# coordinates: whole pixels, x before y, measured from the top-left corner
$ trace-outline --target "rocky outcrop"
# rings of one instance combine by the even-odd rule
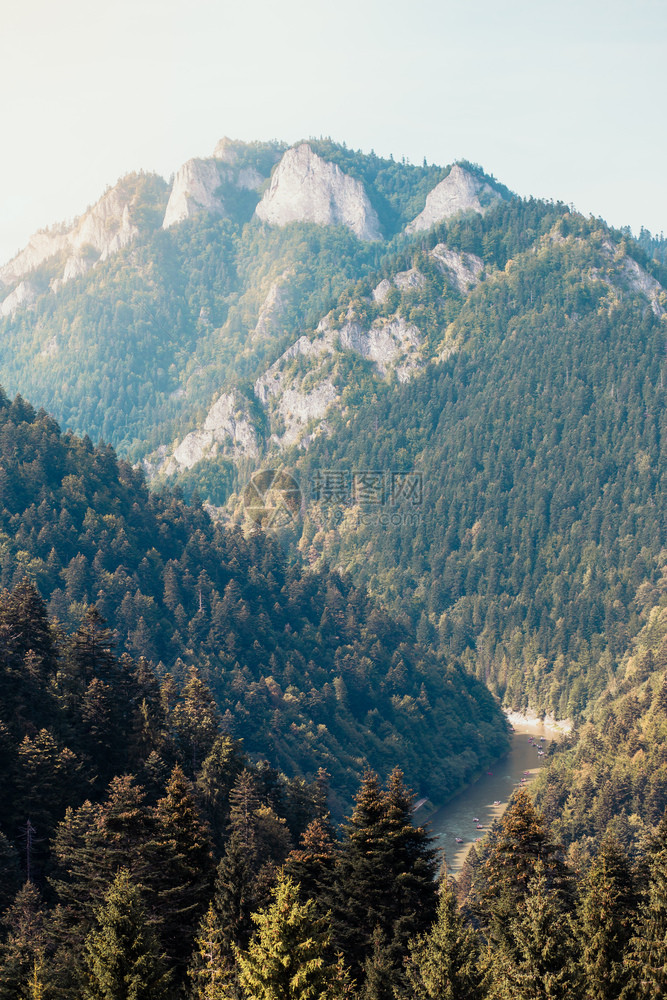
[[[474,254],[454,251],[441,242],[428,253],[439,269],[447,278],[451,285],[463,294],[467,293],[479,282],[484,266],[483,261]],[[372,292],[372,300],[380,305],[384,304],[393,288],[397,288],[402,291],[418,291],[423,288],[426,281],[425,275],[414,267],[408,270],[399,272],[391,279],[383,279]]]
[[[264,155],[258,158],[252,152],[253,146],[224,137],[216,145],[212,158],[188,160],[176,173],[163,222],[164,229],[204,212],[223,217],[229,216],[224,188],[230,187],[245,191],[258,191],[267,179],[271,164],[276,162],[280,155],[278,147],[265,143]],[[250,154],[250,161],[254,160],[260,164],[261,170],[247,162]]]
[[[394,283],[399,290],[419,290],[424,287],[426,278],[418,269],[413,267],[411,269],[397,273],[394,277]]]
[[[396,370],[397,378],[402,382],[407,381],[417,366],[417,353],[421,345],[421,336],[417,326],[407,323],[400,315],[389,319],[376,320],[367,331],[355,323],[347,323],[338,331],[339,345],[342,350],[349,350],[368,360],[374,362],[380,375],[385,376],[392,368]]]
[[[281,226],[297,221],[328,225],[346,226],[361,240],[373,241],[382,239],[379,221],[361,182],[343,173],[339,167],[319,157],[306,142],[286,151],[274,172],[269,187],[256,209],[257,217],[270,225]]]
[[[393,282],[388,279],[383,279],[372,292],[372,297],[373,301],[379,304],[383,304],[386,300],[393,287],[394,287]]]
[[[258,190],[266,180],[252,167],[238,168],[233,165],[232,150],[219,143],[216,149],[223,153],[224,159],[190,159],[177,171],[163,221],[163,228],[168,228],[202,212],[224,217],[228,215],[224,195],[220,189],[225,183],[243,190]]]
[[[166,449],[156,462],[150,463],[150,474],[160,473],[168,475],[191,468],[203,459],[216,457],[220,455],[235,459],[242,457],[256,458],[259,454],[257,434],[250,416],[248,402],[236,391],[221,394],[210,409],[201,428],[188,434],[174,449],[170,457],[166,458]]]
[[[430,253],[430,256],[441,270],[461,293],[465,294],[478,284],[484,264],[480,258],[473,254],[452,250],[442,243],[436,245]]]
[[[340,404],[341,394],[330,374],[331,365],[337,355],[353,353],[374,364],[378,375],[383,377],[393,370],[400,381],[407,381],[420,365],[422,341],[419,329],[398,316],[377,318],[368,329],[351,315],[339,329],[332,327],[330,316],[320,322],[314,337],[302,336],[283,353],[255,383],[255,396],[268,411],[271,426],[275,428],[271,439],[273,444],[281,448],[298,443],[306,447],[314,434],[327,429],[323,419],[332,407]],[[299,358],[309,359],[307,365],[294,365]],[[314,421],[317,425],[313,433],[307,431]]]
[[[295,444],[302,439],[308,426],[314,421],[320,421],[339,398],[339,393],[331,380],[327,378],[308,390],[294,386],[288,388],[281,394],[277,408],[277,413],[282,420],[284,428],[282,434],[274,434],[271,439],[282,448]]]
[[[621,266],[621,283],[631,292],[643,295],[649,300],[653,313],[659,317],[665,315],[665,291],[662,285],[646,271],[632,258],[624,256]]]
[[[59,255],[64,257],[61,274],[53,280],[51,287],[55,290],[65,282],[84,273],[95,263],[108,257],[130,243],[139,234],[139,229],[133,218],[135,186],[132,178],[127,178],[105,193],[96,204],[70,226],[60,226],[34,234],[24,249],[0,269],[0,282],[7,287],[17,284],[26,276]],[[13,300],[15,308],[26,303],[20,294]]]
[[[288,297],[288,282],[292,272],[284,272],[280,278],[271,285],[260,310],[255,328],[252,334],[252,339],[265,339],[273,333],[287,305]]]
[[[429,229],[433,226],[451,217],[467,211],[474,211],[482,214],[501,199],[500,194],[486,182],[459,165],[455,164],[446,178],[437,185],[427,196],[424,210],[410,223],[405,227],[408,234]]]
[[[166,229],[202,211],[221,216],[225,214],[224,203],[216,193],[221,184],[220,166],[213,160],[190,159],[176,172],[162,227]]]
[[[589,268],[588,273],[590,280],[601,282],[610,290],[612,302],[628,295],[640,295],[647,300],[654,314],[660,318],[667,315],[667,290],[634,259],[623,253],[620,247],[608,239],[604,239],[601,244],[602,265]],[[565,245],[569,242],[558,233],[552,233],[549,238],[552,242]],[[581,238],[576,237],[573,242],[583,245]]]
[[[30,282],[25,281],[21,281],[16,287],[0,304],[0,315],[6,317],[13,314],[18,308],[30,305],[35,299],[37,294]]]

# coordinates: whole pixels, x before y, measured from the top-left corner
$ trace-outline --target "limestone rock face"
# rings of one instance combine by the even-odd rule
[[[385,278],[375,288],[372,293],[372,300],[379,304],[383,304],[386,301],[387,297],[392,289],[393,285],[390,280]]]
[[[394,277],[394,282],[397,288],[404,290],[422,289],[426,280],[424,276],[418,269],[414,267],[402,272],[398,272]]]
[[[404,229],[408,233],[426,230],[443,221],[462,212],[474,211],[482,214],[502,197],[488,184],[457,164],[455,164],[447,177],[432,190],[427,197],[424,210]]]
[[[0,314],[4,317],[9,316],[20,307],[29,305],[36,299],[36,293],[34,288],[29,282],[21,281],[16,287],[0,304]]]
[[[398,381],[407,381],[416,366],[416,359],[410,356],[421,346],[421,337],[418,328],[413,324],[409,324],[401,317],[397,316],[390,319],[378,319],[368,331],[354,323],[345,324],[339,332],[340,346],[343,350],[349,350],[368,360],[374,362],[380,375],[386,375],[391,368],[395,367]]]
[[[482,260],[473,254],[451,250],[444,244],[439,244],[430,251],[430,255],[442,272],[448,276],[452,284],[464,295],[479,282],[484,265]]]
[[[217,142],[212,159],[190,159],[177,171],[163,221],[163,228],[167,228],[201,212],[206,212],[223,217],[228,216],[224,196],[220,190],[222,184],[232,185],[240,189],[249,191],[258,190],[266,179],[253,166],[238,167],[238,144],[226,137]]]
[[[255,382],[254,391],[262,406],[268,411],[270,424],[275,430],[271,437],[272,444],[280,449],[297,443],[306,448],[316,434],[329,432],[324,419],[332,407],[341,407],[341,391],[330,375],[331,364],[342,354],[353,353],[373,363],[380,378],[394,371],[399,381],[406,382],[421,365],[422,337],[417,327],[398,316],[377,318],[368,329],[351,314],[340,329],[334,329],[328,316],[319,323],[314,337],[302,336],[283,353]],[[308,364],[295,367],[293,362],[299,357],[308,359]]]
[[[152,467],[152,473],[161,472],[167,475],[186,469],[190,469],[204,458],[213,458],[219,455],[224,455],[232,458],[247,457],[256,458],[259,454],[257,435],[249,414],[247,401],[238,392],[222,393],[211,407],[201,428],[188,434],[174,449],[171,457]]]
[[[272,333],[278,324],[287,306],[289,294],[289,279],[293,274],[287,271],[282,274],[280,278],[271,285],[260,309],[256,325],[252,335],[252,340],[259,339],[264,340]]]
[[[121,181],[118,185],[106,192],[96,204],[70,226],[60,226],[34,234],[24,249],[0,269],[0,282],[8,287],[14,285],[41,265],[58,254],[66,255],[64,267],[60,277],[53,282],[54,291],[62,284],[83,273],[99,260],[104,260],[134,240],[140,231],[133,220],[131,208],[134,191],[132,185]],[[25,298],[19,302],[15,299],[14,309],[25,303]]]
[[[632,258],[625,256],[622,264],[624,281],[629,291],[644,295],[650,301],[652,310],[657,317],[665,316],[665,291],[662,285],[646,271]]]
[[[191,159],[182,166],[176,174],[163,222],[163,228],[165,229],[186,219],[199,212],[204,211],[221,216],[225,214],[223,200],[215,194],[221,184],[220,167],[214,160]]]
[[[269,187],[256,209],[256,216],[271,225],[282,226],[295,221],[312,222],[321,225],[342,225],[348,227],[361,240],[373,241],[382,239],[379,221],[362,185],[359,181],[342,172],[337,165],[327,162],[316,154],[306,142],[286,152],[275,170]]]

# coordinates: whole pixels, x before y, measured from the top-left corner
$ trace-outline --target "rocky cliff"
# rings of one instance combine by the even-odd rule
[[[230,152],[228,148],[219,144],[217,148],[225,155],[225,159],[190,159],[177,171],[163,221],[163,228],[167,228],[202,212],[206,212],[223,217],[228,216],[228,211],[223,186],[228,185],[247,191],[257,191],[266,179],[253,166],[239,167],[229,162]]]
[[[382,239],[379,221],[361,182],[342,172],[339,167],[315,154],[307,142],[286,151],[274,172],[269,187],[256,209],[256,217],[271,225],[282,226],[295,221],[311,222],[321,225],[345,225],[362,240],[373,241]]]
[[[427,197],[424,210],[406,227],[405,232],[411,233],[425,230],[457,214],[468,211],[483,213],[500,199],[501,195],[487,183],[456,163],[451,169],[447,177],[434,188]]]
[[[146,463],[145,468],[149,475],[160,473],[168,475],[191,468],[203,459],[221,456],[232,458],[248,457],[255,458],[259,455],[257,435],[250,416],[248,402],[237,391],[221,394],[211,407],[201,428],[188,434],[174,449],[171,456],[167,458],[165,448],[158,455],[156,461]]]
[[[39,232],[32,236],[25,248],[0,269],[0,284],[13,291],[5,298],[0,307],[5,316],[21,306],[28,304],[31,298],[19,290],[24,279],[43,265],[53,264],[54,273],[50,287],[54,290],[73,278],[82,275],[96,263],[104,260],[131,242],[139,234],[140,225],[135,216],[144,201],[145,178],[141,175],[133,175],[122,180],[103,195],[96,204],[70,225],[63,225]],[[158,188],[166,189],[165,182],[157,178],[149,178]]]

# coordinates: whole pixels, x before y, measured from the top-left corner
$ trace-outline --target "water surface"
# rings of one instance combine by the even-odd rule
[[[436,846],[444,848],[448,871],[454,875],[459,871],[471,845],[482,838],[494,819],[502,815],[513,791],[522,784],[529,785],[546,761],[546,756],[539,756],[538,749],[545,751],[556,733],[538,721],[517,724],[512,738],[510,752],[493,766],[490,771],[432,815],[429,822],[430,832],[437,837]]]

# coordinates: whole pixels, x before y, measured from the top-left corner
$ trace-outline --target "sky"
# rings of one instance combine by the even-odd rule
[[[219,138],[296,141],[320,134],[369,153],[445,165],[461,158],[476,162],[519,195],[561,200],[616,225],[667,233],[667,132],[662,101],[667,89],[667,2],[661,0],[351,0],[157,0],[2,0],[0,67],[2,145],[0,155],[0,264],[14,255],[37,229],[78,216],[125,173],[141,169],[171,176],[189,157],[210,155]]]

